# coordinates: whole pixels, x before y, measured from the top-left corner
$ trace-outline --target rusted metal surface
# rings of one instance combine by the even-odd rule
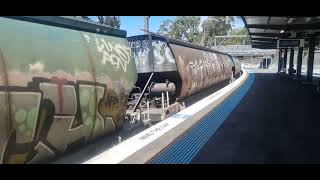
[[[183,46],[174,44],[169,44],[174,54],[176,61],[178,69],[180,75],[182,80],[182,84],[180,94],[177,100],[181,100],[184,98],[192,95],[216,84],[230,78],[231,67],[228,59],[224,55],[220,55],[216,53],[202,50]]]
[[[114,131],[123,125],[128,96],[137,79],[136,69],[127,40],[123,37],[98,34],[38,23],[9,18],[0,17],[0,47],[1,51],[0,64],[0,163],[34,163],[60,155],[74,148],[82,145],[98,137]]]
[[[220,58],[221,58],[224,69],[224,76],[223,80],[229,79],[232,75],[232,68],[234,65],[234,64],[231,58],[230,57],[230,56],[222,54],[219,54]]]
[[[233,60],[235,65],[235,77],[239,77],[241,74],[241,64],[239,60],[234,58]]]
[[[136,63],[139,76],[136,86],[141,88],[144,86],[149,73],[153,72],[154,76],[151,82],[159,84],[168,81],[173,82],[175,86],[174,101],[179,101],[184,99],[215,85],[221,82],[229,80],[233,77],[233,68],[238,75],[240,66],[236,63],[233,60],[228,54],[223,53],[204,47],[173,39],[153,34],[151,35],[143,35],[130,37],[128,38],[130,46],[132,49],[134,58]],[[152,38],[152,44],[153,54],[152,59],[148,56],[150,44],[147,38],[151,36]],[[157,91],[161,99],[161,92],[166,92],[166,88],[158,88]],[[155,98],[153,94],[151,98]],[[174,93],[170,93],[171,96]]]

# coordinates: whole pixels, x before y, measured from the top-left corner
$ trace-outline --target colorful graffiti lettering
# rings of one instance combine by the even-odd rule
[[[36,163],[62,154],[91,141],[97,137],[121,128],[124,118],[127,98],[137,79],[136,70],[126,38],[102,33],[94,33],[57,26],[27,21],[18,18],[16,19],[1,17],[0,22],[1,26],[0,31],[1,36],[0,49],[0,163]]]
[[[95,83],[87,81],[77,81],[75,82],[55,77],[49,79],[40,77],[34,77],[32,82],[28,82],[28,87],[9,87],[8,92],[4,87],[0,87],[0,101],[5,102],[6,96],[10,95],[10,122],[4,116],[8,110],[5,103],[0,106],[0,126],[9,128],[0,133],[0,151],[1,155],[0,160],[1,163],[32,163],[41,161],[61,154],[94,138],[115,130],[117,126],[121,126],[120,119],[124,117],[123,108],[126,101],[126,97],[120,99],[115,92],[107,89],[107,85],[99,83]],[[10,137],[5,140],[4,137]]]

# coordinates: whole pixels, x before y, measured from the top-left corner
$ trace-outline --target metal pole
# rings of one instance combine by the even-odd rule
[[[167,107],[169,107],[169,94],[167,90],[166,94],[167,98]]]
[[[265,58],[265,62],[264,69],[267,69],[267,59],[269,58]]]
[[[303,47],[299,47],[297,59],[297,78],[301,78],[301,69],[302,65],[303,53]]]
[[[145,33],[146,35],[149,30],[149,20],[150,16],[144,16],[144,27]]]
[[[139,104],[139,115],[138,122],[141,122],[142,116],[142,111],[141,104]]]
[[[226,40],[228,39],[230,35],[227,35],[223,40],[221,43],[219,43],[218,47]]]
[[[286,47],[284,54],[283,67],[283,68],[286,74],[286,72],[287,58],[288,49]]]
[[[289,69],[289,75],[292,76],[293,74],[293,70],[294,72],[293,68],[294,64],[293,66],[294,54],[294,48],[291,48],[290,54]]]
[[[162,93],[162,109],[164,113],[164,93]]]
[[[145,92],[147,88],[147,87],[149,84],[154,74],[154,72],[152,72],[151,75],[150,75],[148,80],[147,83],[146,83],[144,88],[137,101],[133,109],[133,112],[135,112],[137,108],[140,104],[141,99],[142,99]]]
[[[307,81],[312,81],[313,72],[314,58],[315,41],[314,37],[313,36],[311,39],[310,37],[309,44],[309,48],[308,59],[307,74]]]
[[[149,105],[149,101],[147,101],[147,118],[149,121],[150,117]]]
[[[278,62],[278,73],[280,73],[282,68],[282,49],[279,49],[279,53]]]

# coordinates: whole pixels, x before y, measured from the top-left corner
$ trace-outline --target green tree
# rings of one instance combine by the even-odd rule
[[[250,40],[249,35],[248,37],[248,32],[246,28],[235,28],[230,31],[230,35],[245,35],[247,36],[242,38],[236,37],[231,37],[227,39],[222,43],[225,45],[234,45],[241,44],[246,43],[244,44],[249,44]]]
[[[110,26],[110,27],[119,28],[120,28],[120,17],[118,16],[97,16],[98,20],[98,24],[99,23]]]
[[[220,36],[227,35],[228,33],[232,28],[231,23],[234,22],[234,18],[231,16],[227,17],[229,18],[229,22],[227,22],[226,17],[227,16],[209,16],[202,24],[202,38],[201,45],[209,47],[211,47],[214,41],[215,37],[216,36]]]
[[[199,29],[201,17],[199,16],[179,16],[173,21],[167,20],[162,23],[159,28],[158,33],[162,34],[166,36],[181,40],[184,40],[193,43],[199,43],[200,41],[201,33]]]
[[[228,21],[226,20],[226,16],[209,16],[201,25],[201,20],[200,16],[179,16],[173,21],[167,20],[162,23],[159,28],[158,33],[162,34],[169,37],[186,41],[204,46],[211,47],[212,44],[216,35],[225,35],[232,29],[231,23],[234,22],[234,18],[231,16],[228,17]]]
[[[164,20],[160,26],[159,25],[158,33],[161,34],[162,34],[169,37],[173,37],[172,33],[173,35],[172,30],[171,32],[173,22],[169,20],[165,20],[165,22]]]
[[[96,22],[102,24],[115,28],[120,28],[121,23],[120,18],[119,16],[81,16],[82,19],[87,20],[92,22]],[[95,19],[92,17],[96,17],[97,20],[93,20]]]

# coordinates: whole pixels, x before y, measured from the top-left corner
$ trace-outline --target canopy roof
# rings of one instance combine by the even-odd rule
[[[240,16],[244,22],[245,26],[248,30],[253,48],[266,49],[277,49],[277,39],[294,38],[301,38],[307,41],[312,37],[319,39],[320,35],[320,16],[302,16],[304,17],[298,16]]]

